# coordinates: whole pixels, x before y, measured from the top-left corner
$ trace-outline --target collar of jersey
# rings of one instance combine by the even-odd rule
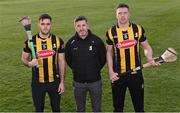
[[[38,39],[39,38],[43,40],[47,40],[45,39],[51,38],[52,34],[48,34],[50,35],[46,38],[43,38],[39,36],[39,33],[36,35],[38,35]]]
[[[129,28],[128,26],[127,30],[124,30],[119,27],[118,22],[116,26],[116,27],[121,30],[123,31],[127,31],[131,26],[132,24],[133,23],[129,22]]]

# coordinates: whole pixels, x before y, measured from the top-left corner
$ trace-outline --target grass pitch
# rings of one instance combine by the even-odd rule
[[[166,48],[173,47],[180,53],[180,45],[179,47],[180,39],[180,15],[179,17],[180,9],[180,0],[152,0],[148,1],[142,0],[69,0],[0,0],[0,112],[34,112],[34,107],[32,101],[30,83],[31,85],[31,69],[28,69],[22,65],[20,58],[24,42],[26,35],[22,27],[18,21],[19,17],[26,15],[30,16],[32,19],[32,25],[33,33],[37,33],[37,22],[38,16],[42,13],[49,13],[53,19],[53,25],[52,32],[63,38],[65,42],[74,34],[73,21],[74,17],[78,15],[84,15],[88,18],[91,30],[105,41],[105,34],[112,24],[116,24],[115,13],[115,5],[120,2],[125,2],[130,5],[131,17],[131,21],[141,25],[145,28],[147,37],[154,50],[154,55],[158,56],[163,53]],[[178,61],[174,63],[164,64],[158,68],[152,68],[144,69],[145,91],[145,111],[150,112],[176,112],[180,111],[180,61],[178,58]],[[62,95],[61,106],[62,111],[67,112],[75,112],[75,102],[73,94],[72,81],[72,74],[69,68],[67,68],[65,85],[66,89],[65,93]],[[112,97],[109,78],[107,72],[107,67],[106,65],[102,71],[103,87],[103,94],[102,111],[106,112],[110,112],[113,110],[112,103]],[[129,93],[127,91],[125,103],[125,111],[128,112],[134,111]],[[46,98],[45,111],[49,112],[51,110],[48,97]],[[91,111],[90,100],[88,97],[87,102],[87,111]],[[146,62],[144,58],[142,62]]]

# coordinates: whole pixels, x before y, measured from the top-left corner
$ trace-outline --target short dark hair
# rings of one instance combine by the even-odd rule
[[[50,15],[48,14],[43,14],[39,16],[39,22],[40,20],[49,19],[51,22],[52,20],[52,19]]]
[[[116,9],[121,8],[127,8],[129,11],[129,6],[127,4],[123,3],[119,3],[116,7]]]
[[[87,23],[87,18],[84,16],[77,16],[76,18],[75,16],[74,23],[75,23],[79,21],[85,20]]]

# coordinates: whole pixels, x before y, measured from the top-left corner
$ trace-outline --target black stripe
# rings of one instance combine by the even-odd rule
[[[34,46],[35,54],[37,50],[35,49],[37,48],[36,45],[36,36],[35,34],[32,38],[32,41]]]
[[[49,82],[49,79],[48,74],[49,76],[48,71],[48,59],[47,58],[43,59],[43,61],[44,69],[43,67],[44,71],[44,82]]]
[[[39,68],[33,67],[35,68],[32,68],[33,75],[32,78],[36,80],[39,80]],[[37,52],[36,40],[36,36],[38,35],[34,35],[32,38],[32,43],[33,41],[35,53]]]
[[[56,58],[56,54],[59,54],[56,52],[58,48],[57,49],[57,45],[58,47],[56,37],[55,35],[52,35],[52,40],[51,38],[52,43],[52,47],[55,52],[55,55],[53,55],[53,63],[52,61],[53,65],[52,63],[53,69],[53,73],[54,81],[56,78],[57,69],[56,66],[57,65]],[[54,44],[56,45],[56,48],[53,48]]]
[[[168,48],[167,50],[174,55],[177,56],[177,54],[172,51]]]
[[[125,57],[124,55],[126,62],[126,71],[129,71],[130,69],[131,64],[130,61],[130,50],[129,49],[125,49]],[[129,38],[128,32],[126,31],[124,31],[122,32],[123,36],[123,40],[128,40]]]
[[[115,56],[115,50],[113,47],[113,68],[115,72],[121,73],[120,59],[120,48],[119,50],[116,46],[116,50],[117,56]],[[114,45],[115,47],[118,42],[118,38],[117,35],[116,26],[113,26],[111,30],[111,32],[113,37],[114,43]],[[114,38],[115,37],[117,38]]]
[[[141,60],[140,54],[139,54],[138,53],[139,50],[139,52],[140,53],[140,48],[138,49],[138,44],[137,44],[135,46],[135,66],[137,67],[141,65],[141,61],[140,58]],[[133,30],[134,34],[134,37],[137,42],[138,43],[139,43],[138,41],[138,37],[135,37],[135,34],[138,33],[138,29],[137,25],[133,24],[132,25]],[[142,34],[138,34],[138,36],[140,35]]]
[[[49,77],[48,70],[48,59],[46,58],[43,59],[43,63],[44,77],[44,82],[49,82],[49,78],[48,75]],[[44,48],[43,49],[43,44],[47,44],[45,45],[48,46],[47,43],[48,42],[42,42],[42,50],[46,50],[47,48],[48,47]]]

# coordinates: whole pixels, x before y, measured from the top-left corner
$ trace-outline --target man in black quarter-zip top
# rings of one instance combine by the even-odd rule
[[[89,92],[91,101],[92,109],[93,112],[100,112],[101,110],[102,85],[100,72],[106,62],[106,51],[105,46],[102,40],[91,32],[88,27],[88,23],[86,17],[82,16],[77,16],[74,21],[74,25],[76,32],[74,36],[67,42],[65,49],[65,56],[67,63],[72,70],[73,74],[73,78],[74,82],[73,81],[74,89],[74,94],[76,102],[77,108],[77,112],[85,112],[86,100],[87,93]]]

